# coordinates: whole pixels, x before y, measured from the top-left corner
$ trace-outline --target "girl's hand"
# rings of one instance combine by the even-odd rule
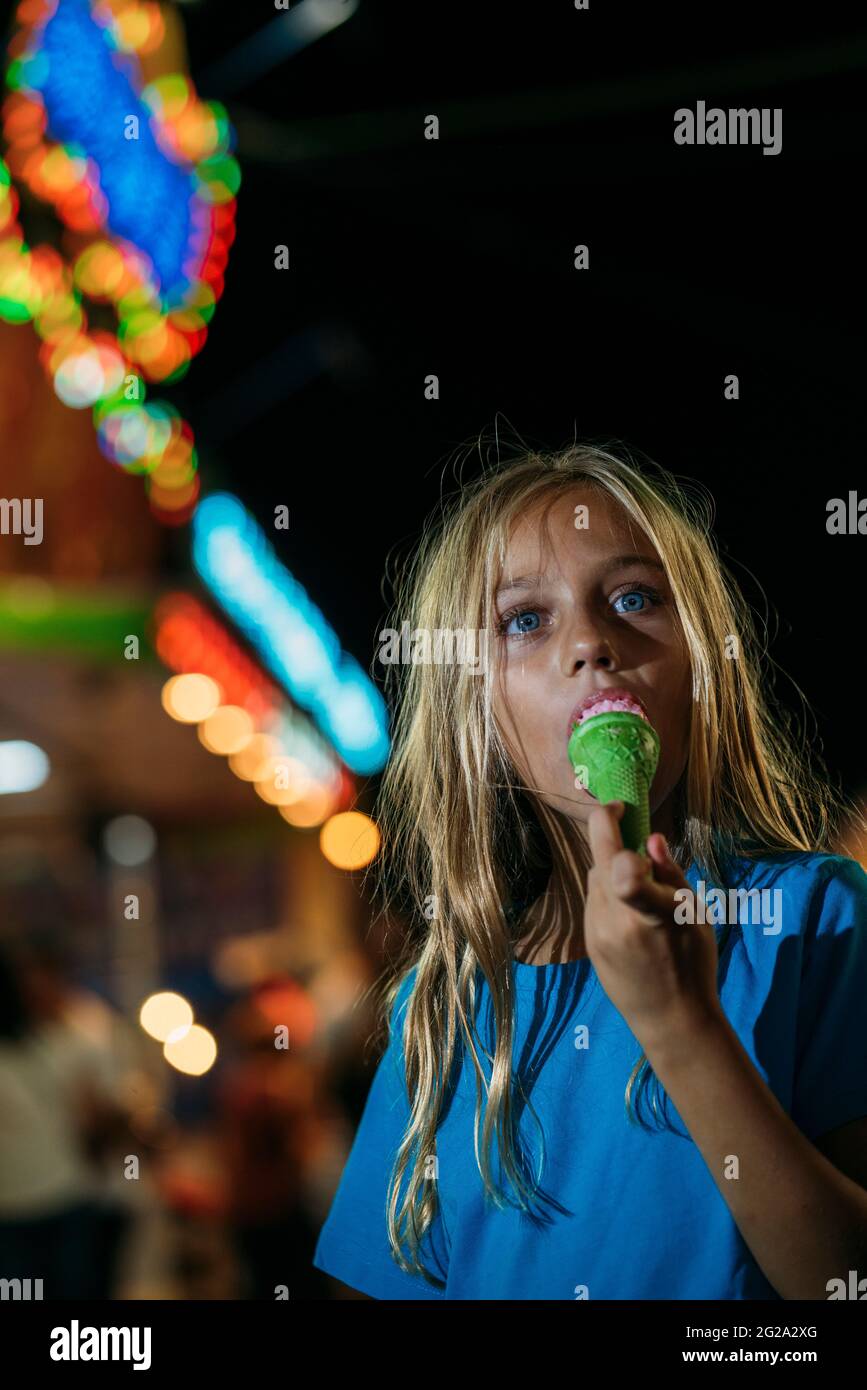
[[[674,921],[676,889],[692,890],[687,879],[670,854],[663,836],[655,832],[647,838],[649,861],[623,847],[619,824],[624,809],[622,801],[593,808],[587,821],[593,864],[589,872],[584,921],[585,946],[604,990],[646,1050],[676,1032],[688,1033],[692,1028],[724,1018],[716,983],[718,949],[712,925]]]

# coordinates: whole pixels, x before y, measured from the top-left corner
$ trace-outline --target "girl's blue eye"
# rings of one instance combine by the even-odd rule
[[[615,600],[615,605],[622,602],[625,606],[617,611],[624,612],[634,612],[643,611],[646,599],[646,595],[638,590],[632,590],[620,596]]]
[[[543,627],[541,613],[548,611],[529,608],[514,608],[503,614],[499,620],[496,630],[499,634],[519,640],[536,634]],[[657,607],[665,602],[663,595],[657,590],[649,585],[637,582],[613,600],[616,612],[626,615],[642,613],[651,607]]]
[[[536,630],[540,624],[539,613],[535,610],[522,610],[508,619],[505,629],[506,635],[522,635]],[[517,632],[512,630],[512,623],[518,623]]]
[[[616,611],[620,613],[641,613],[649,606],[659,606],[663,601],[663,596],[659,591],[646,584],[636,584],[630,589],[619,595],[614,601]],[[616,605],[621,603],[625,605],[621,608],[617,608]]]

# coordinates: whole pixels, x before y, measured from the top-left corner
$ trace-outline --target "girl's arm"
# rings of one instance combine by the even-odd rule
[[[647,838],[655,878],[649,876],[647,860],[623,849],[618,825],[622,802],[593,809],[589,821],[593,866],[589,872],[584,924],[585,944],[604,989],[630,1026],[703,1157],[748,1247],[773,1288],[785,1299],[827,1299],[829,1280],[867,1277],[867,1167],[867,1122],[861,1120],[823,1136],[837,1165],[800,1131],[762,1078],[725,1015],[716,986],[718,955],[713,927],[699,921],[683,924],[674,911],[676,889],[692,889],[658,833]]]
[[[700,1151],[748,1247],[771,1285],[785,1299],[828,1299],[827,1281],[840,1277],[847,1284],[849,1270],[857,1270],[859,1278],[867,1276],[867,1191],[825,1157],[799,1130],[759,1074],[724,1014],[702,1026],[695,1022],[657,1038],[649,1035],[642,1041],[650,1063]],[[833,1132],[828,1144],[836,1159],[855,1174],[867,1171],[867,1122],[858,1120]]]

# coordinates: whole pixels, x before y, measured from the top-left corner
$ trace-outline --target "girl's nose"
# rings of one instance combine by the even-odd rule
[[[619,656],[608,638],[596,635],[588,634],[583,637],[575,637],[567,646],[566,654],[567,674],[587,668],[595,670],[616,670],[619,666]]]

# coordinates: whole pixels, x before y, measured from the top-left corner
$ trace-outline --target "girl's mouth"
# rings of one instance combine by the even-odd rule
[[[577,705],[570,716],[568,730],[570,736],[575,726],[584,722],[591,717],[606,712],[626,712],[635,714],[650,723],[649,716],[643,703],[634,693],[623,687],[605,687],[592,692]]]

